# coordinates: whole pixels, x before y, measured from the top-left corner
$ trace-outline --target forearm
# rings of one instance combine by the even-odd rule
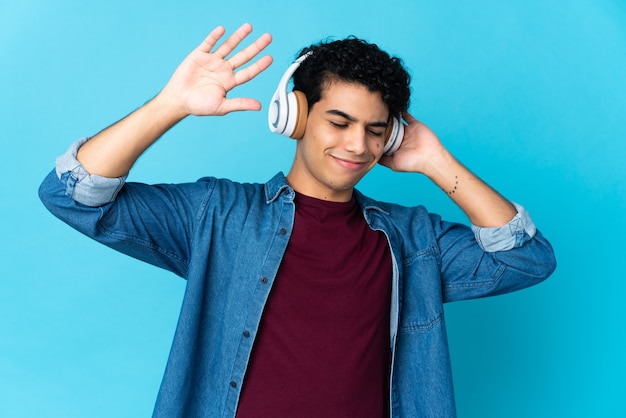
[[[86,142],[78,151],[77,160],[82,164],[89,174],[113,178],[126,175],[143,152],[155,142],[169,129],[185,117],[186,115],[180,107],[176,107],[166,95],[159,94],[143,106],[115,124],[105,129]]]
[[[443,150],[429,161],[425,174],[453,200],[466,214],[473,225],[487,228],[503,226],[515,216],[517,212],[513,204],[471,172],[447,151]]]

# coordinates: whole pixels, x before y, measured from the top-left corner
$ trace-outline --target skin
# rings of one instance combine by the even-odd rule
[[[311,106],[304,136],[298,143],[293,165],[287,177],[288,182],[296,191],[315,198],[334,201],[347,201],[351,199],[353,189],[363,176],[373,168],[382,156],[384,144],[384,135],[388,117],[388,110],[379,93],[370,92],[362,85],[336,81],[324,88],[320,101]]]
[[[423,173],[451,197],[467,215],[473,224],[485,227],[503,226],[517,214],[513,205],[457,161],[431,130],[408,113],[404,114],[405,134],[402,144],[392,157],[382,156],[382,134],[389,113],[378,93],[369,91],[360,85],[336,81],[325,86],[321,100],[313,106],[308,117],[305,135],[298,143],[293,165],[287,177],[294,190],[314,197],[336,201],[350,200],[355,185],[377,162],[395,171]],[[270,56],[257,57],[272,41],[270,34],[263,34],[237,53],[230,55],[252,31],[251,25],[245,23],[217,47],[225,32],[223,27],[216,27],[201,44],[184,59],[162,91],[145,105],[118,122],[100,132],[80,148],[77,158],[89,173],[107,177],[118,177],[128,173],[140,155],[172,127],[187,116],[220,116],[236,111],[261,110],[260,101],[250,98],[232,98],[228,95],[238,86],[252,80],[273,62]]]

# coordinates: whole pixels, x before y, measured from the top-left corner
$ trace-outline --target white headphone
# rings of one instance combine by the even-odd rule
[[[309,52],[300,57],[293,63],[288,68],[281,78],[278,86],[273,96],[269,106],[268,117],[268,124],[270,131],[276,133],[287,136],[294,139],[302,139],[305,130],[308,111],[308,103],[306,97],[303,92],[297,90],[290,92],[287,91],[287,86],[290,79],[300,65],[313,52]],[[398,149],[402,141],[404,134],[404,125],[398,118],[392,117],[389,125],[385,133],[385,139],[384,154],[390,156]]]

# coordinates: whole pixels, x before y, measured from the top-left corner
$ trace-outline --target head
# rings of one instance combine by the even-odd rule
[[[401,119],[402,113],[408,109],[410,94],[410,77],[399,58],[391,56],[376,45],[354,37],[350,37],[346,39],[312,45],[300,51],[299,57],[310,53],[295,72],[293,78],[294,90],[303,92],[307,99],[309,110],[319,101],[326,86],[334,81],[340,81],[362,85],[372,92],[378,92],[389,111],[389,115]]]
[[[293,75],[294,91],[302,92],[308,105],[303,137],[298,142],[294,164],[288,176],[289,183],[298,191],[314,197],[340,201],[349,199],[356,184],[382,157],[388,130],[394,117],[400,120],[403,112],[407,110],[410,94],[409,84],[410,78],[399,59],[391,57],[375,45],[356,38],[341,40],[313,45],[302,50],[299,57],[309,54],[301,63]]]

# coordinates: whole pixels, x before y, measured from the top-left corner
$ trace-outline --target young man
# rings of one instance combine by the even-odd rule
[[[548,277],[555,267],[553,252],[521,206],[510,203],[455,160],[433,132],[406,112],[409,100],[409,76],[398,61],[367,42],[352,38],[305,48],[294,76],[294,89],[304,93],[303,128],[292,167],[286,177],[280,173],[264,184],[243,184],[211,178],[180,185],[148,185],[124,181],[137,158],[166,131],[188,115],[220,115],[239,110],[260,110],[260,103],[250,98],[226,98],[231,89],[253,78],[269,66],[272,58],[264,56],[238,72],[272,41],[267,33],[239,52],[227,58],[252,29],[246,23],[217,48],[225,29],[217,28],[181,64],[161,93],[137,111],[90,139],[79,141],[57,160],[57,168],[44,181],[39,192],[44,203],[58,217],[89,236],[117,250],[169,270],[188,280],[179,322],[153,416],[163,417],[308,417],[446,417],[456,415],[443,313],[443,302],[500,294],[530,286]],[[355,185],[378,162],[396,171],[421,172],[437,184],[469,217],[473,228],[444,221],[420,207],[409,208],[370,199],[355,190]],[[392,155],[383,155],[394,120],[406,120],[401,144]]]

